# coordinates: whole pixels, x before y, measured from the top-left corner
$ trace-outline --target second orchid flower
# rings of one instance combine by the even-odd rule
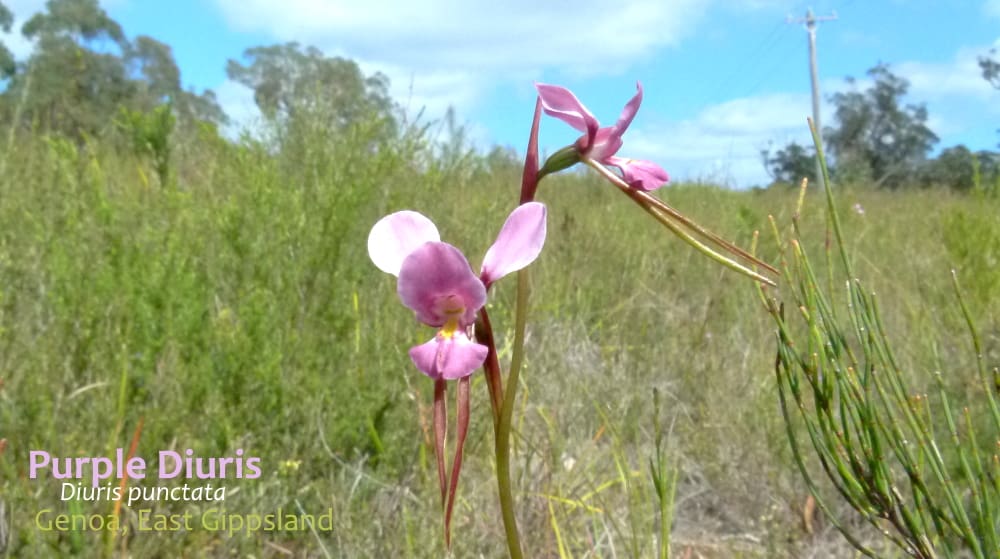
[[[640,106],[643,94],[641,84],[637,83],[637,92],[628,102],[614,125],[602,128],[598,121],[573,93],[564,87],[538,83],[536,87],[545,113],[561,120],[578,130],[584,133],[577,141],[575,146],[581,157],[588,157],[602,164],[618,168],[622,174],[622,178],[633,188],[644,191],[654,190],[667,183],[669,179],[667,172],[654,162],[623,158],[615,156],[623,144],[622,136],[630,125]]]

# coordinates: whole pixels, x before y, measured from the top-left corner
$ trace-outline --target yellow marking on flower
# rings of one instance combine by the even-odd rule
[[[447,321],[440,330],[440,335],[445,339],[450,340],[454,335],[458,328],[458,318],[461,316],[462,312],[453,313],[449,312],[449,317]]]

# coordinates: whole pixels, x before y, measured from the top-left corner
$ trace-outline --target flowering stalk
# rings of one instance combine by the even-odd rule
[[[512,493],[510,463],[510,438],[514,403],[518,387],[520,367],[522,363],[528,292],[528,271],[523,267],[518,273],[518,279],[515,312],[515,331],[510,369],[508,375],[506,392],[502,392],[501,405],[495,423],[495,454],[497,470],[498,493],[508,549],[511,559],[521,559],[522,555]],[[521,204],[533,202],[540,178],[538,164],[538,134],[542,105],[540,97],[536,102],[522,176],[522,185],[519,202]],[[488,319],[483,308],[482,316],[484,323],[488,325]],[[492,330],[488,332],[492,339]]]
[[[515,330],[510,369],[508,375],[506,391],[503,398],[496,438],[496,452],[498,487],[510,559],[521,559],[522,556],[512,497],[510,467],[510,439],[513,412],[523,355],[528,295],[528,272],[522,269],[518,274],[515,314]]]
[[[504,276],[522,269],[536,259],[542,248],[546,234],[546,207],[537,203],[525,203],[511,212],[496,239],[486,252],[479,276],[472,271],[467,259],[456,247],[441,241],[436,226],[424,215],[411,211],[396,212],[382,219],[372,228],[368,240],[369,255],[377,267],[398,277],[397,292],[402,302],[414,311],[418,321],[438,329],[433,339],[410,349],[409,355],[415,366],[435,382],[434,401],[434,445],[444,516],[444,533],[446,544],[450,546],[450,526],[470,417],[470,375],[483,364],[491,376],[489,383],[495,419],[499,414],[501,385],[495,347],[491,331],[475,338],[487,344],[473,342],[473,329],[478,315],[482,324],[488,324],[488,317],[483,312],[489,287]],[[455,449],[450,473],[446,471],[445,460],[448,421],[446,403],[448,380],[458,380]]]

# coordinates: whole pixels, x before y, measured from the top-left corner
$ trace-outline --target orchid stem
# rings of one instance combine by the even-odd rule
[[[499,367],[497,363],[497,391],[502,392],[502,396],[498,395],[500,407],[499,416],[495,418],[495,452],[497,472],[498,493],[510,559],[523,559],[517,525],[511,484],[510,451],[510,439],[514,404],[519,380],[519,373],[523,358],[523,351],[528,295],[528,274],[524,268],[518,272],[518,279],[515,314],[515,334],[509,373],[506,388],[502,388],[499,377]],[[519,205],[533,201],[540,179],[538,165],[538,133],[542,109],[542,104],[540,96],[536,101],[523,171]],[[495,346],[491,350],[495,358]],[[489,325],[487,317],[485,321]]]
[[[523,559],[517,526],[511,485],[510,452],[510,440],[514,403],[519,381],[519,374],[523,359],[523,352],[528,296],[528,273],[526,269],[518,271],[515,323],[515,333],[510,368],[503,397],[495,448],[496,454],[498,491],[508,548],[511,559]]]

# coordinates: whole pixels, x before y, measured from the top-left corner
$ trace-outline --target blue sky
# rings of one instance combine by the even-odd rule
[[[819,16],[837,12],[838,20],[821,24],[818,30],[819,72],[823,96],[846,89],[845,76],[855,76],[863,88],[866,70],[882,61],[911,82],[909,102],[927,104],[931,128],[942,138],[937,149],[963,143],[975,150],[996,148],[1000,123],[1000,93],[981,79],[975,58],[1000,43],[1000,0],[853,0],[638,1],[430,0],[407,2],[387,0],[105,0],[102,5],[131,37],[144,33],[172,45],[185,85],[215,90],[228,113],[252,127],[255,115],[250,91],[225,79],[225,63],[250,47],[294,40],[359,62],[366,72],[381,71],[392,79],[392,94],[414,114],[423,106],[428,117],[440,116],[451,105],[480,148],[498,144],[523,149],[533,107],[535,80],[569,86],[603,123],[614,120],[640,80],[646,95],[620,155],[657,161],[676,179],[707,179],[739,188],[768,182],[758,152],[770,143],[777,149],[792,140],[808,142],[805,120],[810,113],[806,33],[802,25],[786,23],[786,17],[802,17],[810,6]],[[552,151],[574,140],[576,133],[556,120],[543,123],[542,147]],[[3,0],[21,21],[44,5],[39,0]],[[2,40],[23,57],[32,45],[8,35]],[[832,122],[832,108],[824,102],[823,122]]]

